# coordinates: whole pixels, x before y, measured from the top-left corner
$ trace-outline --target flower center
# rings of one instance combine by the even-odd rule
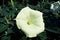
[[[27,24],[29,25],[33,22],[30,21],[28,21]]]

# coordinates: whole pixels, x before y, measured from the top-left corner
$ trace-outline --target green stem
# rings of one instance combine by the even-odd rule
[[[8,25],[10,23],[6,16],[4,17]]]
[[[14,2],[15,1],[11,0],[12,7],[14,8],[15,6],[14,7]]]
[[[43,0],[42,2],[44,5],[45,0]]]

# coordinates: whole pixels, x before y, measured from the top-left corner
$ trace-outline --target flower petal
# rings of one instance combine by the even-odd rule
[[[28,37],[36,37],[37,35],[38,34],[44,31],[45,28],[44,27],[43,17],[43,13],[39,11],[28,8],[30,7],[26,7],[22,9],[19,13],[16,18],[16,23],[18,28],[22,30],[26,35]],[[28,21],[29,23],[30,24],[27,23]]]

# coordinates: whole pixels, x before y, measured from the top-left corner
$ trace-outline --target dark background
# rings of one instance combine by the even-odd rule
[[[0,40],[60,40],[60,10],[58,10],[59,8],[57,10],[59,11],[51,11],[50,6],[51,8],[51,4],[58,1],[59,0],[0,0]],[[27,6],[28,6],[33,9],[36,10],[40,11],[44,13],[43,16],[45,25],[45,29],[46,28],[44,32],[40,33],[37,37],[33,38],[26,38],[26,36],[23,31],[18,29],[16,25],[16,21],[12,19],[16,18],[16,17],[18,13],[22,8],[26,7]]]

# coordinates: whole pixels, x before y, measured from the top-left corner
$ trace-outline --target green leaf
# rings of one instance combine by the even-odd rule
[[[4,22],[6,21],[2,18],[0,18],[0,22]]]
[[[0,24],[0,33],[4,31],[8,28],[8,26],[1,23]]]
[[[0,39],[3,40],[12,40],[10,38],[12,37],[9,36],[4,36]]]
[[[41,39],[42,40],[46,40],[47,38],[46,32],[45,31],[39,34],[39,35]]]
[[[12,28],[8,28],[7,31],[8,35],[9,34],[13,33]]]

